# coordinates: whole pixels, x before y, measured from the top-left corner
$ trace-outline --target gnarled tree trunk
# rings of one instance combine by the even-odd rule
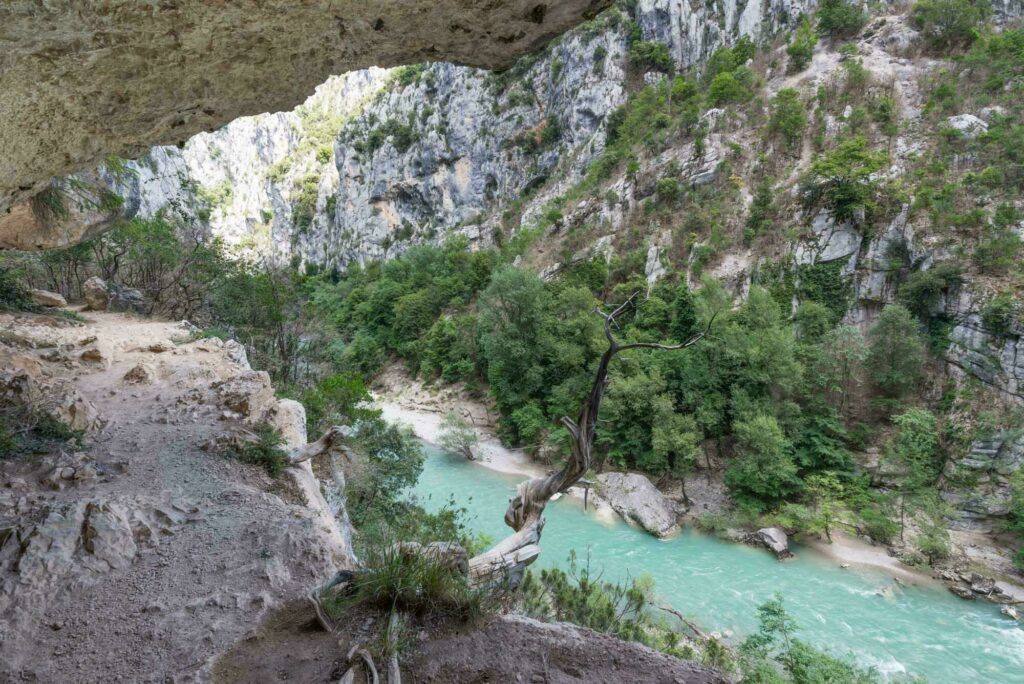
[[[563,467],[542,477],[533,478],[520,484],[505,513],[505,523],[515,531],[490,549],[469,560],[469,576],[471,583],[478,586],[502,582],[515,586],[520,582],[527,566],[540,555],[539,542],[544,524],[543,511],[552,496],[577,484],[593,464],[592,452],[600,406],[607,386],[609,365],[616,354],[629,349],[644,348],[671,350],[686,348],[701,340],[707,334],[707,329],[679,345],[665,345],[653,343],[636,343],[620,344],[613,334],[616,319],[630,307],[639,293],[634,293],[628,300],[609,314],[596,310],[604,319],[604,332],[609,345],[600,360],[591,389],[581,408],[577,421],[564,416],[562,422],[571,435],[571,453]]]

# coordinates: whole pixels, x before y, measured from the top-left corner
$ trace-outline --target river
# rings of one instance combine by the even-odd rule
[[[778,591],[801,628],[798,636],[837,655],[849,656],[862,665],[875,667],[881,674],[914,673],[934,683],[981,684],[1024,682],[1024,629],[1000,614],[993,603],[963,601],[937,585],[905,586],[895,583],[891,575],[869,568],[841,569],[836,561],[794,544],[795,559],[781,563],[764,550],[726,542],[688,530],[662,541],[620,520],[584,512],[580,501],[566,496],[548,505],[538,567],[563,566],[572,548],[583,558],[590,554],[592,569],[599,568],[607,580],[619,580],[645,573],[655,578],[657,596],[708,630],[733,634],[734,643],[756,628],[756,607]],[[501,474],[425,445],[427,460],[414,494],[429,511],[439,509],[451,498],[468,510],[471,527],[497,540],[509,532],[503,522],[503,512],[521,476]]]

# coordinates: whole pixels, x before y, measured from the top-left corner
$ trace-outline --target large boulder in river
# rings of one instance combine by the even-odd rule
[[[82,287],[82,292],[86,305],[85,309],[92,311],[105,311],[107,307],[109,296],[108,288],[104,280],[96,276],[93,276],[86,280]]]
[[[779,560],[784,560],[793,556],[789,549],[788,542],[788,535],[781,529],[777,527],[769,527],[760,529],[750,534],[747,539],[748,543],[764,546],[774,553]]]
[[[67,302],[63,296],[57,293],[39,289],[32,289],[29,294],[33,302],[37,305],[45,307],[63,307],[67,306]]]
[[[660,537],[666,536],[677,530],[677,518],[674,506],[647,478],[640,474],[610,472],[597,475],[600,495],[626,520],[634,522],[650,533]]]

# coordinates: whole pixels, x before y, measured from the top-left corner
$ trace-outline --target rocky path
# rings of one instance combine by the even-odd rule
[[[24,456],[0,463],[0,681],[177,682],[208,680],[213,658],[253,629],[267,611],[300,594],[349,560],[332,521],[321,516],[323,501],[306,470],[272,480],[260,470],[203,450],[203,445],[246,421],[272,419],[293,442],[305,438],[300,408],[292,402],[276,402],[265,374],[250,371],[240,346],[213,340],[187,342],[188,330],[179,324],[145,320],[118,314],[90,314],[85,326],[64,327],[49,317],[0,318],[3,387],[30,387],[38,402],[55,392],[76,399],[64,416],[90,429],[83,448],[68,445],[55,454]]]

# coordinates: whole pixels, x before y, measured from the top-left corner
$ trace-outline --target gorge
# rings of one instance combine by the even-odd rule
[[[375,667],[390,681],[508,680],[753,682],[1014,681],[1024,669],[1024,296],[1024,9],[1014,0],[919,0],[915,2],[625,0],[557,3],[160,3],[12,4],[0,35],[8,46],[0,89],[0,258],[0,676],[102,682],[106,669],[127,681],[339,681]],[[549,476],[582,449],[589,455],[547,506],[514,483]],[[418,437],[447,444],[461,459],[419,441],[391,419],[407,414],[436,426]],[[765,534],[787,540],[797,558],[779,562],[763,547]],[[474,562],[489,552],[508,575],[485,581]],[[480,645],[494,639],[517,644],[488,659]],[[501,550],[509,527],[525,537],[512,554]],[[580,512],[582,490],[601,512]]]

